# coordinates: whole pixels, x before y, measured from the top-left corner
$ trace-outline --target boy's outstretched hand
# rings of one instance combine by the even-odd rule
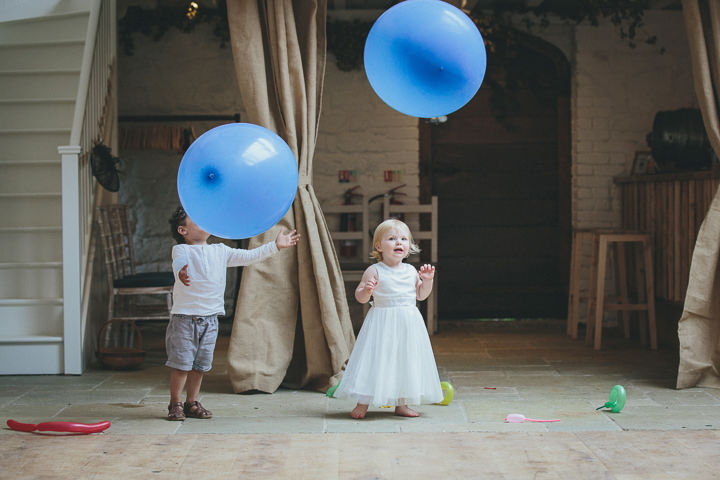
[[[296,233],[296,230],[293,230],[287,233],[286,233],[284,227],[278,235],[275,242],[278,249],[287,248],[296,245],[300,237],[300,235]]]
[[[422,280],[432,280],[434,277],[435,271],[435,267],[429,264],[425,264],[421,266],[419,271],[419,275]]]

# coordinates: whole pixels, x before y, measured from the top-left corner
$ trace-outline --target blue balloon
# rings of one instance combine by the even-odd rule
[[[194,141],[184,155],[178,171],[177,187],[180,200],[189,217],[202,229],[218,237],[232,239],[248,238],[267,231],[285,215],[294,200],[298,185],[298,173],[296,160],[291,150],[281,137],[269,130],[253,124],[235,123],[220,126],[207,131]]]
[[[364,62],[367,77],[373,89],[384,102],[397,111],[412,116],[428,118],[446,115],[459,109],[472,99],[482,83],[486,67],[486,53],[482,36],[470,18],[458,8],[439,0],[408,0],[394,6],[383,13],[372,26],[365,43]]]

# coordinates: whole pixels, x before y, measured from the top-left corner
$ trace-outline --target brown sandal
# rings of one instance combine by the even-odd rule
[[[194,401],[189,403],[187,402],[184,403],[184,412],[185,416],[190,418],[207,419],[212,417],[212,412],[204,408],[199,401]]]
[[[171,421],[182,421],[186,419],[186,415],[184,414],[182,401],[168,404],[168,412],[167,419]]]

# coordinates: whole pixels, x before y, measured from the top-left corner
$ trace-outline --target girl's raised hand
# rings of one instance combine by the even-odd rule
[[[278,235],[275,242],[278,249],[287,248],[296,245],[299,240],[300,235],[296,233],[296,229],[286,233],[284,227]]]
[[[364,290],[369,294],[372,295],[373,292],[377,285],[377,280],[375,279],[370,279],[365,282]]]
[[[425,264],[420,267],[419,274],[420,278],[424,280],[432,280],[434,277],[435,271],[435,267],[429,264]]]

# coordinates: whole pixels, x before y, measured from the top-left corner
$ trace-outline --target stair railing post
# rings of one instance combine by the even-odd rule
[[[82,374],[83,360],[82,321],[81,309],[82,303],[82,284],[81,274],[82,254],[81,250],[80,187],[79,155],[81,151],[80,146],[58,146],[58,151],[61,157],[62,197],[62,243],[63,287],[63,330],[64,374]]]

